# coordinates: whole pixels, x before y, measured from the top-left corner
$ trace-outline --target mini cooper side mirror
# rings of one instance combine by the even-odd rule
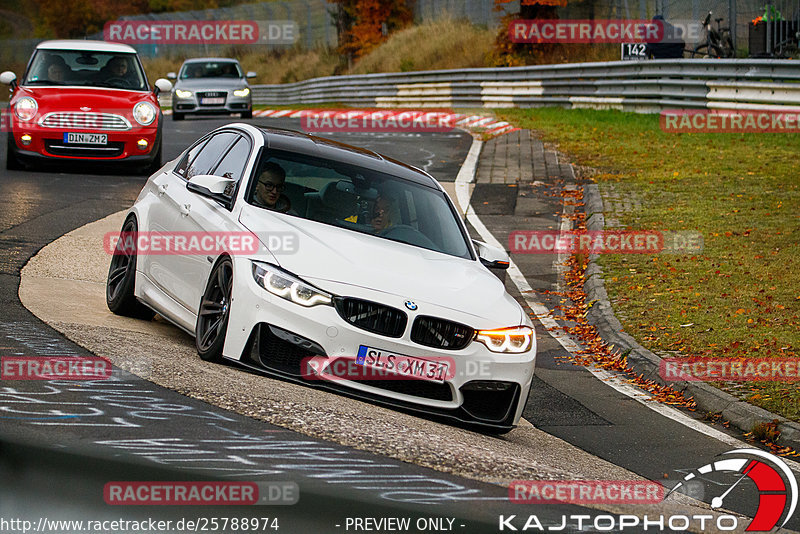
[[[481,241],[473,240],[473,244],[474,244],[480,260],[483,265],[491,269],[499,269],[504,270],[509,268],[510,263],[510,259],[507,253],[501,249],[493,247]]]
[[[155,82],[154,92],[157,97],[160,92],[169,93],[172,89],[172,84],[169,80],[162,78],[158,78]]]
[[[176,79],[177,79],[177,74],[174,72],[168,72],[167,74],[167,78],[171,80]]]
[[[9,71],[5,71],[0,74],[0,83],[10,85],[12,89],[16,86],[16,76],[14,72]]]
[[[257,75],[257,73],[253,71],[247,71],[246,76],[246,78],[250,79],[251,78],[255,78]]]

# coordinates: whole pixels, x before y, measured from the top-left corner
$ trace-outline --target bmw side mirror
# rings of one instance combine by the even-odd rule
[[[155,81],[154,88],[154,93],[157,97],[160,92],[169,93],[172,89],[172,84],[168,79],[160,78]]]
[[[490,246],[484,242],[476,240],[472,240],[475,246],[481,263],[488,268],[505,270],[509,268],[510,263],[510,259],[508,255],[504,250]]]
[[[5,71],[0,74],[0,83],[10,85],[13,90],[16,86],[16,76],[14,72],[9,71]]]
[[[233,196],[237,181],[230,178],[211,175],[196,175],[189,179],[186,186],[188,190],[200,195],[214,200],[229,208],[232,206]]]

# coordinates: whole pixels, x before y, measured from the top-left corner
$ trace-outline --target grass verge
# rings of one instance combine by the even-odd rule
[[[544,140],[556,143],[579,164],[598,169],[595,179],[604,193],[612,192],[627,200],[628,210],[611,214],[625,227],[640,230],[694,230],[703,234],[705,247],[702,253],[692,256],[668,255],[602,255],[599,261],[605,272],[606,287],[615,310],[626,331],[651,350],[664,357],[697,356],[724,358],[798,357],[800,340],[800,178],[797,172],[800,136],[789,134],[671,134],[661,131],[658,116],[610,111],[547,109],[503,110],[498,115],[520,127],[538,131]],[[716,383],[733,394],[792,420],[800,421],[800,389],[797,382],[751,382],[742,384]]]

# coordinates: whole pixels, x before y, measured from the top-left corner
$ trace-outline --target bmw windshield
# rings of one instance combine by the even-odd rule
[[[349,164],[295,155],[285,152],[271,151],[257,166],[246,197],[248,203],[263,208],[310,220],[463,258],[471,258],[470,248],[451,204],[441,190],[377,171]]]

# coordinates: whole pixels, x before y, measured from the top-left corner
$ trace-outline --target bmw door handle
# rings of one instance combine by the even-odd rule
[[[181,215],[184,216],[188,216],[191,210],[191,205],[189,204],[185,204],[181,206],[180,211]]]

